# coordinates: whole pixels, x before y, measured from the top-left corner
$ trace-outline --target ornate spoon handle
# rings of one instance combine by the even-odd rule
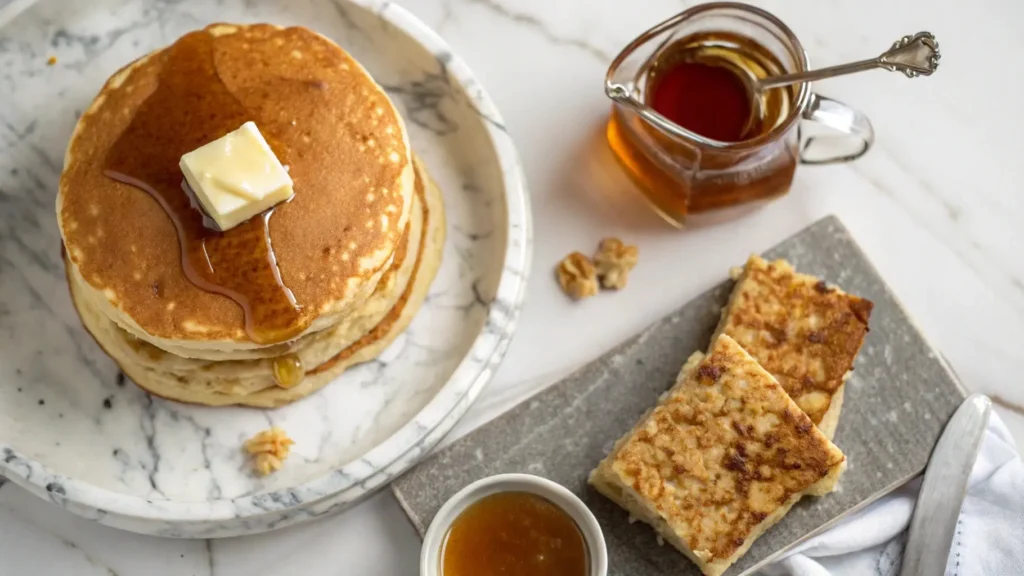
[[[928,32],[920,32],[912,36],[906,36],[895,42],[891,48],[876,58],[797,73],[775,76],[759,80],[754,87],[759,91],[798,83],[854,73],[877,68],[901,72],[909,78],[931,75],[938,67],[940,57],[939,46],[933,35]]]

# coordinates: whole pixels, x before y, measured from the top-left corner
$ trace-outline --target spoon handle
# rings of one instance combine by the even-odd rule
[[[758,91],[809,81],[849,74],[877,68],[881,68],[893,71],[899,71],[910,78],[930,75],[937,69],[940,57],[939,46],[933,35],[928,32],[920,32],[912,36],[906,36],[895,42],[891,48],[876,58],[791,74],[768,77],[757,82]]]
[[[869,59],[860,61],[796,73],[765,78],[758,82],[758,89],[765,90],[790,85],[795,83],[811,81],[854,73],[877,68],[883,65],[876,59]]]

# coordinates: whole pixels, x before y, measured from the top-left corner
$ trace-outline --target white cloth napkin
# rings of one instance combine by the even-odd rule
[[[1009,432],[996,414],[992,414],[979,455],[971,473],[968,492],[961,510],[956,533],[944,576],[1024,576],[1024,465]],[[859,574],[875,574],[881,576],[895,576],[899,573],[906,534],[920,484],[917,480],[872,504],[827,532],[809,540],[791,551],[788,556],[762,570],[763,576],[833,576]]]

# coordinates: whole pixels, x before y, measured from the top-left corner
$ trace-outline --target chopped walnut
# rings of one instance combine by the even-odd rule
[[[638,258],[638,250],[636,246],[627,245],[617,238],[607,238],[601,241],[598,252],[595,256],[594,262],[603,288],[619,290],[627,285],[629,271],[636,265]]]
[[[596,271],[592,261],[580,252],[573,252],[564,258],[559,264],[556,271],[558,281],[563,291],[575,300],[580,300],[597,294],[598,290]]]
[[[259,433],[245,442],[244,446],[247,452],[254,457],[253,468],[258,474],[265,476],[280,469],[290,452],[290,447],[294,443],[281,428],[275,426]]]

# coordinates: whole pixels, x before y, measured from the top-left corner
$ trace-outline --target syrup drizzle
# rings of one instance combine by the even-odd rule
[[[113,179],[143,190],[155,198],[174,223],[181,248],[181,262],[187,279],[201,289],[228,296],[243,308],[246,331],[253,342],[264,345],[285,341],[301,333],[307,327],[299,323],[301,308],[290,289],[283,283],[271,243],[269,222],[274,210],[269,210],[224,233],[205,227],[202,212],[192,208],[189,197],[181,188],[183,177],[178,162],[182,155],[222,136],[250,120],[257,120],[228,89],[218,75],[214,59],[214,36],[201,31],[186,34],[160,56],[164,61],[157,88],[141,105],[129,125],[106,154],[104,174]],[[281,162],[287,164],[287,150],[267,135],[269,144]]]
[[[300,357],[296,354],[290,353],[274,358],[272,362],[272,374],[275,382],[280,388],[289,389],[295,387],[304,379],[305,373],[305,369]]]

